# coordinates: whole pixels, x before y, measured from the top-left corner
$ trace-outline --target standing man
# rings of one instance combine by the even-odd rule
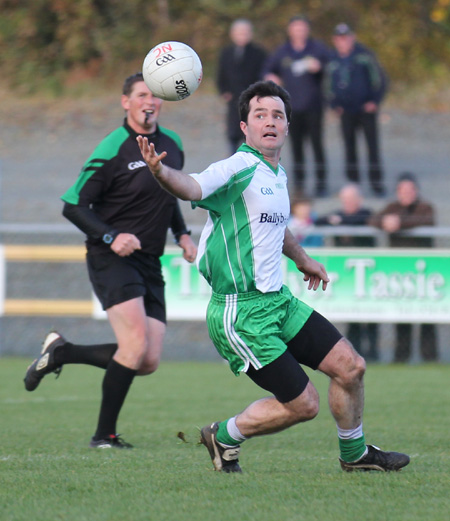
[[[159,364],[166,326],[164,287],[160,259],[163,253],[169,226],[187,261],[193,262],[196,256],[196,247],[189,235],[176,198],[161,188],[149,171],[141,156],[136,140],[137,135],[143,135],[159,149],[167,150],[167,164],[174,168],[181,169],[185,160],[181,142],[177,134],[160,126],[158,121],[162,100],[155,97],[145,84],[141,72],[125,79],[121,103],[126,115],[123,125],[106,137],[96,148],[85,164],[76,182],[62,197],[65,203],[63,214],[87,235],[87,267],[93,288],[107,315],[118,343],[85,346],[72,344],[57,332],[50,332],[44,342],[41,354],[28,368],[25,378],[25,386],[28,391],[34,391],[44,376],[51,372],[59,373],[63,365],[72,363],[93,365],[105,369],[102,388],[103,394],[97,428],[89,446],[95,448],[131,448],[117,435],[116,425],[119,413],[135,375],[146,375],[155,372]]]
[[[308,283],[308,288],[317,290],[321,282],[325,290],[329,280],[323,265],[309,257],[288,230],[289,204],[286,172],[279,163],[281,149],[286,138],[291,111],[289,94],[271,81],[254,83],[240,95],[241,128],[247,140],[231,158],[214,163],[201,173],[187,175],[164,164],[166,152],[158,154],[145,137],[137,137],[144,158],[153,174],[163,187],[175,195],[209,211],[209,217],[200,239],[198,267],[213,289],[207,313],[207,322],[210,336],[221,356],[228,360],[231,369],[236,375],[243,372],[262,388],[275,396],[252,403],[241,413],[225,421],[212,423],[201,430],[201,442],[208,448],[215,470],[227,472],[241,472],[238,460],[241,443],[249,437],[278,432],[297,423],[313,419],[318,412],[319,400],[318,393],[299,363],[318,369],[330,377],[329,404],[337,425],[341,453],[340,462],[344,470],[398,470],[408,464],[410,458],[404,454],[383,451],[371,445],[366,446],[362,429],[364,361],[331,323],[307,305],[294,297],[283,283],[281,265],[282,253],[294,261]]]
[[[229,35],[232,43],[221,51],[218,67],[217,80],[217,88],[227,104],[227,117],[226,121],[227,135],[231,153],[235,152],[244,139],[240,126],[238,101],[240,93],[251,84],[261,79],[263,66],[266,58],[266,51],[260,46],[253,42],[253,27],[251,21],[244,19],[237,19],[231,25]]]
[[[367,226],[372,212],[369,208],[364,207],[362,195],[358,185],[351,183],[341,188],[339,192],[339,197],[341,204],[341,208],[321,217],[316,220],[316,225],[345,226]],[[378,360],[378,323],[369,323],[353,322],[348,324],[347,337],[357,351],[361,354],[363,337],[365,336],[368,344],[368,349],[365,359],[369,361],[374,361]],[[374,247],[376,243],[374,236],[350,235],[336,235],[334,238],[334,246],[339,247]]]
[[[295,16],[289,22],[287,28],[288,40],[269,57],[264,70],[265,78],[283,86],[289,92],[292,102],[292,115],[289,128],[294,162],[294,179],[297,196],[304,196],[306,171],[305,160],[305,143],[309,139],[311,143],[315,162],[315,197],[323,197],[327,195],[327,179],[326,162],[323,141],[323,103],[322,84],[324,68],[329,58],[329,49],[321,42],[310,37],[310,23],[304,16]]]
[[[367,144],[369,168],[369,179],[373,193],[377,196],[384,196],[385,192],[380,157],[378,129],[378,119],[379,107],[386,90],[386,78],[373,53],[356,41],[356,36],[347,24],[341,23],[334,29],[333,42],[335,50],[327,67],[325,90],[330,105],[340,118],[342,134],[345,146],[346,174],[349,181],[356,183],[360,182],[357,152],[357,132],[362,129]]]
[[[429,248],[433,246],[433,240],[428,237],[414,237],[402,236],[399,232],[419,226],[431,226],[435,224],[434,210],[431,204],[421,199],[416,178],[411,172],[404,172],[397,178],[396,200],[389,203],[369,220],[369,224],[378,227],[389,234],[389,243],[390,247],[413,248]],[[412,324],[408,323],[396,324],[396,341],[394,355],[394,362],[406,362],[410,358],[412,342]],[[420,324],[420,350],[424,361],[435,361],[437,357],[437,349],[436,328],[435,324]]]

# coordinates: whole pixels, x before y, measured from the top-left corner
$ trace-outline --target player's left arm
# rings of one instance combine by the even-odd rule
[[[322,264],[308,256],[304,249],[300,246],[290,231],[286,228],[283,247],[283,254],[295,262],[296,266],[304,275],[303,279],[309,282],[308,287],[309,290],[313,289],[314,291],[318,289],[322,281],[322,290],[326,290],[329,279],[325,268]]]
[[[161,162],[167,156],[167,152],[157,153],[153,143],[149,143],[147,137],[137,136],[137,140],[141,153],[151,172],[162,188],[179,198],[179,199],[191,201],[199,201],[202,197],[202,191],[198,182],[190,176],[179,170],[172,169]]]

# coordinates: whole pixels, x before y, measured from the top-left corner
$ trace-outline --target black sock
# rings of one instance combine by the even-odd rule
[[[116,343],[112,344],[82,345],[78,345],[67,342],[64,345],[55,349],[55,361],[58,365],[69,364],[84,364],[91,365],[105,369],[112,358],[118,347]]]
[[[102,389],[102,400],[97,429],[94,438],[96,440],[103,439],[109,435],[116,434],[116,425],[119,414],[129,389],[137,371],[124,366],[112,359],[109,363],[103,380]]]

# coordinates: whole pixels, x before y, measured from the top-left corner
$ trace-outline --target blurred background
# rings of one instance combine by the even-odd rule
[[[450,0],[341,0],[276,1],[272,0],[223,1],[213,0],[130,0],[126,2],[113,0],[0,0],[0,119],[0,242],[5,248],[22,245],[83,246],[83,236],[62,217],[60,196],[72,183],[96,144],[108,133],[120,125],[124,114],[119,104],[123,78],[141,69],[144,56],[160,41],[179,40],[195,48],[204,65],[204,80],[196,93],[182,102],[165,102],[160,122],[182,136],[186,157],[186,171],[200,171],[210,163],[228,155],[225,127],[226,106],[215,85],[220,50],[229,43],[228,31],[233,20],[244,17],[253,21],[255,41],[269,53],[286,40],[286,26],[292,15],[305,14],[311,23],[311,35],[331,47],[333,28],[343,21],[355,29],[359,41],[373,50],[389,78],[389,89],[380,113],[380,137],[387,192],[384,198],[373,198],[364,179],[361,188],[367,206],[376,213],[395,197],[396,176],[403,171],[413,171],[419,180],[421,196],[435,207],[437,225],[433,233],[434,247],[450,253],[450,153]],[[83,262],[36,260],[7,252],[0,270],[2,300],[90,300],[91,290]],[[55,326],[69,339],[76,337],[80,344],[114,340],[108,323],[79,312],[25,312],[6,307],[0,313],[0,355],[36,355],[48,329]],[[208,336],[204,321],[169,321],[164,358],[209,360],[218,358]],[[338,192],[345,183],[342,145],[338,120],[330,110],[325,113],[325,143],[330,179],[328,196],[312,202],[315,213],[325,215],[340,206]],[[393,323],[379,323],[378,362],[393,361]],[[438,326],[438,361],[450,362],[450,325],[441,322]],[[207,216],[183,203],[183,212],[196,237]],[[421,363],[419,332],[414,324],[413,352],[409,363]],[[288,146],[281,161],[288,171],[293,163]],[[379,247],[387,247],[387,237],[372,230]],[[333,247],[332,236],[323,228],[324,245]],[[347,323],[337,324],[345,332]],[[450,283],[447,273],[445,292]]]

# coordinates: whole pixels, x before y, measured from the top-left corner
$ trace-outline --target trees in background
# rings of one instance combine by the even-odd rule
[[[255,23],[256,39],[270,51],[284,39],[286,23],[291,16],[299,12],[299,1],[253,0],[0,0],[0,75],[7,84],[25,91],[40,89],[63,92],[66,87],[84,81],[100,81],[119,76],[120,80],[131,68],[138,71],[148,50],[157,43],[167,40],[181,40],[194,47],[202,58],[206,76],[213,74],[219,48],[226,43],[230,22],[239,17],[248,17]],[[301,4],[302,12],[310,18],[314,35],[328,42],[333,28],[337,23],[345,21],[354,27],[360,40],[374,50],[390,76],[391,82],[414,86],[424,80],[449,81],[448,56],[450,52],[450,0],[329,0],[304,0]]]

